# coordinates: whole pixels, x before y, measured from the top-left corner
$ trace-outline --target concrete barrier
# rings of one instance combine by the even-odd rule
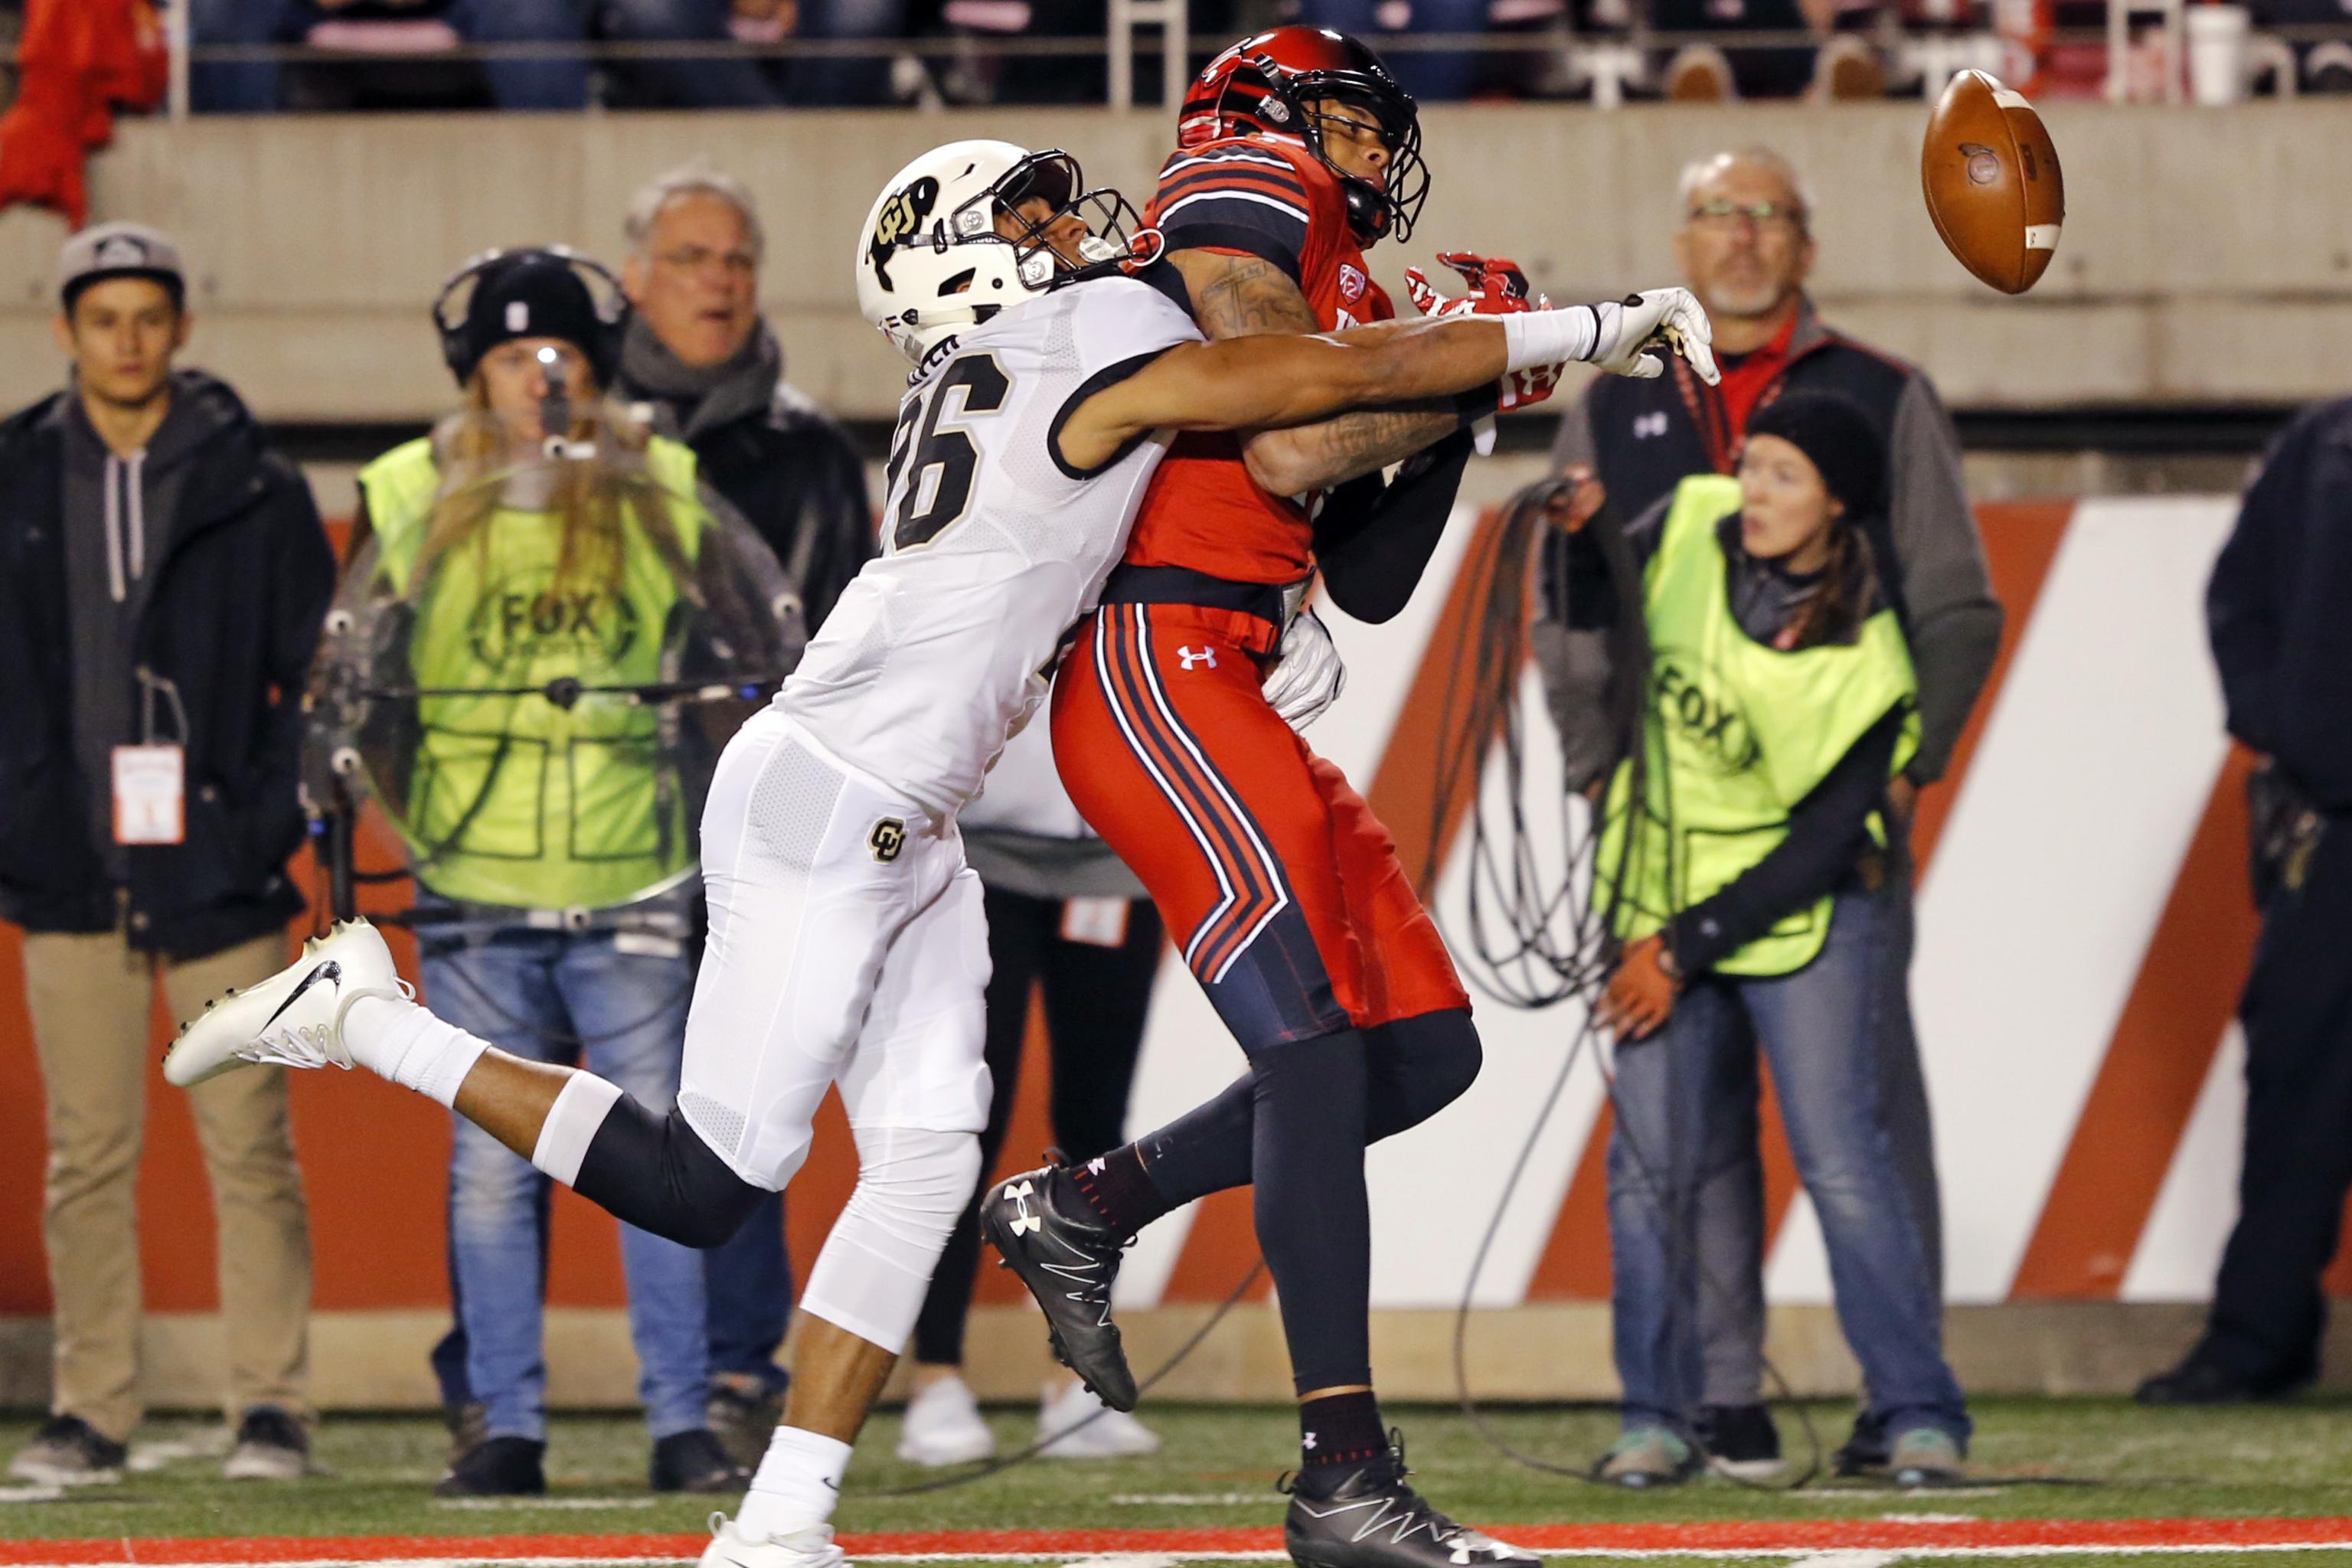
[[[2032,297],[2012,301],[1974,282],[1939,248],[1920,201],[1916,173],[1924,111],[1918,105],[1656,107],[1612,114],[1557,104],[1434,108],[1425,134],[1436,187],[1412,246],[1376,251],[1375,271],[1401,297],[1401,268],[1439,248],[1471,246],[1517,257],[1555,298],[1597,297],[1672,279],[1676,171],[1690,156],[1756,140],[1780,146],[1811,175],[1822,249],[1815,290],[1834,322],[1927,365],[1956,405],[2040,408],[2084,404],[2288,403],[2342,392],[2352,359],[2352,197],[2332,163],[2352,135],[2352,105],[2312,100],[2208,110],[2053,105],[2047,117],[2066,161],[2071,211],[2057,262]],[[1091,174],[1143,198],[1170,137],[1159,112],[992,110],[936,114],[845,111],[759,114],[301,116],[131,122],[92,168],[96,216],[157,222],[180,235],[194,268],[195,359],[230,376],[267,418],[319,421],[425,419],[450,398],[424,310],[455,263],[488,246],[560,240],[617,261],[620,212],[639,182],[702,153],[749,181],[762,203],[772,240],[763,296],[800,384],[847,416],[887,416],[901,385],[898,364],[856,317],[850,262],[863,216],[883,179],[923,147],[958,136],[990,135],[1079,152]],[[0,403],[14,406],[55,385],[59,360],[47,334],[58,220],[21,210],[0,218]]]

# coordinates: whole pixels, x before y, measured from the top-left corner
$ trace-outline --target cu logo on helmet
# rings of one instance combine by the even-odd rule
[[[868,843],[875,860],[882,864],[892,864],[899,856],[906,841],[906,829],[902,820],[886,816],[876,823],[869,833]]]

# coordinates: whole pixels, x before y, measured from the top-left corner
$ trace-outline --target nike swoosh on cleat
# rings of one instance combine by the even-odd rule
[[[257,1038],[268,1030],[314,984],[322,977],[339,983],[341,978],[340,964],[333,960],[316,966],[291,992],[255,1034]]]

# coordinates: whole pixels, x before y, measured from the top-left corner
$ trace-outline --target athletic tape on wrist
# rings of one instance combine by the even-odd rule
[[[1580,305],[1562,309],[1512,313],[1500,317],[1506,332],[1507,371],[1513,372],[1590,358],[1597,342],[1599,319],[1593,307]]]

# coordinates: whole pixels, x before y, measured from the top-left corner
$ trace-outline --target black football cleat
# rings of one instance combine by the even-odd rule
[[[982,1208],[982,1234],[1033,1294],[1046,1317],[1053,1352],[1111,1410],[1131,1412],[1138,1402],[1138,1388],[1122,1347],[1120,1331],[1110,1317],[1111,1289],[1126,1243],[1103,1223],[1065,1167],[1050,1165],[1014,1176],[992,1188]]]
[[[1285,1525],[1285,1546],[1299,1568],[1538,1568],[1539,1557],[1464,1526],[1434,1509],[1409,1485],[1401,1436],[1391,1434],[1395,1446],[1390,1453],[1354,1468],[1331,1467],[1339,1472],[1327,1481],[1313,1471],[1303,1472],[1285,1484],[1291,1499]]]

